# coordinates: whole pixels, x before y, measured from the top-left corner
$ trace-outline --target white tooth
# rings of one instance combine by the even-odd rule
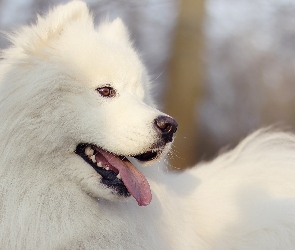
[[[98,162],[97,165],[98,167],[102,167],[102,163],[100,162]]]
[[[109,167],[104,168],[107,170],[109,170]]]
[[[88,155],[89,155],[89,150],[90,152],[91,148],[92,147],[88,146],[85,148],[85,154]]]
[[[121,179],[121,177],[120,172],[116,177],[119,179]]]
[[[92,156],[94,154],[94,150],[89,146],[88,145],[85,149],[85,154],[89,156]]]
[[[96,163],[95,155],[93,155],[89,158],[91,159],[93,163]]]

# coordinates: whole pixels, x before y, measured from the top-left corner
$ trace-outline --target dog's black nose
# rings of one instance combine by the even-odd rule
[[[166,143],[168,142],[172,142],[173,138],[173,134],[177,131],[177,127],[178,125],[176,121],[172,118],[167,116],[160,116],[155,119],[155,124],[156,126],[160,131],[162,135],[162,136]]]

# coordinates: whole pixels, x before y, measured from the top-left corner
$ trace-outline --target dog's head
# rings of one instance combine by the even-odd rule
[[[38,17],[36,25],[22,28],[10,37],[14,45],[5,51],[2,67],[4,78],[3,93],[10,94],[5,98],[14,103],[8,107],[1,106],[8,115],[17,104],[22,108],[12,115],[18,116],[19,126],[24,126],[28,139],[36,145],[46,144],[46,151],[40,147],[34,150],[45,156],[48,152],[54,157],[54,152],[62,153],[71,167],[64,171],[85,190],[94,196],[110,199],[132,195],[140,205],[146,205],[152,200],[149,185],[145,177],[128,159],[134,158],[142,162],[152,162],[168,151],[178,126],[175,120],[159,111],[154,106],[149,87],[150,85],[147,73],[132,45],[127,31],[121,20],[105,21],[96,28],[85,4],[81,1],[74,1],[53,10],[45,17]]]

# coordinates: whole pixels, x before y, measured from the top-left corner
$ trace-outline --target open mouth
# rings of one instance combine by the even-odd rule
[[[152,197],[150,187],[148,182],[142,173],[124,156],[119,156],[106,151],[94,145],[85,143],[80,143],[76,148],[76,154],[83,158],[87,163],[93,167],[98,174],[102,176],[101,182],[113,190],[120,195],[126,197],[132,195],[136,200],[140,206],[144,206],[148,205],[151,201]],[[159,152],[155,151],[149,151],[139,155],[131,156],[141,161],[149,161],[154,159],[158,156]]]

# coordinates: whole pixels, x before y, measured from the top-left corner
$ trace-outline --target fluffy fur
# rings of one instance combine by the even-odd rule
[[[149,89],[149,80],[145,69],[130,42],[127,29],[119,19],[111,22],[107,21],[96,28],[84,2],[74,1],[54,9],[45,17],[39,17],[35,25],[24,27],[9,36],[12,46],[3,52],[0,67],[0,201],[0,249],[8,249],[204,249],[242,249],[295,249],[295,136],[290,133],[259,131],[242,141],[238,147],[209,163],[204,163],[180,174],[170,173],[159,167],[159,163],[144,167],[137,161],[130,159],[147,178],[151,186],[153,198],[151,204],[145,207],[138,206],[133,198],[120,197],[101,183],[101,176],[74,152],[78,143],[85,142],[96,144],[115,154],[129,156],[143,153],[152,148],[159,138],[152,123],[156,117],[163,114],[155,108]],[[114,87],[117,92],[116,98],[103,98],[94,90],[105,85]],[[171,142],[161,147],[163,152],[168,152]]]

